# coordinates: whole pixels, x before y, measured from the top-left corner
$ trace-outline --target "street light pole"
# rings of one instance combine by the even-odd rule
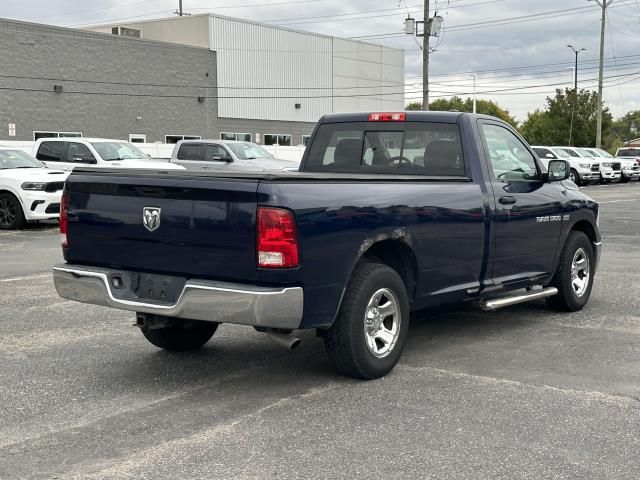
[[[577,95],[578,87],[578,58],[579,52],[586,51],[585,47],[578,50],[572,45],[571,46],[570,44],[566,46],[569,48],[574,52],[575,56],[574,78],[574,88]]]
[[[568,44],[567,47],[573,51],[575,55],[575,66],[573,67],[574,73],[574,100],[571,113],[570,132],[569,141],[569,145],[572,146],[572,134],[575,109],[578,99],[578,57],[579,53],[587,50],[583,48],[578,50],[572,45]]]

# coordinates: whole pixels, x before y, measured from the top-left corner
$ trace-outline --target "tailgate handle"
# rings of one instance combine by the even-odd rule
[[[499,198],[499,203],[505,205],[511,205],[516,203],[517,202],[517,198],[513,196],[503,196]]]

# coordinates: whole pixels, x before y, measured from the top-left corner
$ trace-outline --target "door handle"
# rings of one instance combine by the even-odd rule
[[[505,205],[511,205],[516,203],[517,202],[517,198],[513,196],[503,196],[499,198],[499,203]]]

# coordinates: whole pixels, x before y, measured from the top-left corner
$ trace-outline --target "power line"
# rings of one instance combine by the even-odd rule
[[[451,26],[447,27],[447,31],[451,32],[508,25],[518,23],[542,20],[546,20],[549,16],[554,18],[564,16],[568,16],[594,12],[590,5],[585,7],[576,7],[568,9],[557,10],[553,11],[541,12],[534,14],[490,20],[479,22]],[[401,32],[390,32],[388,33],[348,37],[352,39],[383,38],[395,37],[405,35]],[[626,0],[631,3],[620,4],[617,7],[625,6],[635,2],[635,0]]]
[[[234,95],[230,96],[206,95],[201,97],[208,99],[260,99],[264,100],[283,99],[311,99],[334,98],[375,97],[405,95],[404,91],[364,94],[332,95],[293,95],[245,96],[247,95],[237,96]],[[198,95],[166,94],[140,93],[108,92],[97,92],[73,90],[64,90],[63,93],[72,94],[103,96],[130,97],[169,98],[197,99]],[[564,82],[530,86],[521,86],[517,87],[493,90],[487,90],[476,92],[479,94],[499,94],[503,92],[512,91],[524,90],[546,86],[561,86]],[[52,89],[46,89],[15,87],[0,87],[0,90],[9,91],[39,92],[44,93],[52,93]],[[606,79],[630,77],[631,76],[640,75],[640,71],[631,73],[609,76]],[[452,92],[453,93],[441,96],[466,95],[470,93]],[[584,81],[591,81],[596,79],[588,79]]]

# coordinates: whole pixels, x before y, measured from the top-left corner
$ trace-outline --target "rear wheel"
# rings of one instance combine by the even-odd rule
[[[213,322],[195,321],[176,321],[175,324],[158,328],[151,328],[146,325],[142,326],[141,330],[146,339],[154,345],[160,348],[172,351],[188,351],[198,349],[208,342],[217,329],[218,323]]]
[[[398,273],[387,265],[371,262],[359,264],[350,280],[337,319],[329,331],[324,335],[325,347],[329,357],[337,370],[345,375],[361,379],[373,379],[381,377],[390,372],[399,360],[406,341],[409,323],[409,304],[405,285]]]
[[[24,227],[25,223],[25,217],[20,203],[16,197],[8,193],[0,194],[0,229],[20,229]]]
[[[594,254],[590,239],[582,232],[574,231],[569,236],[562,251],[558,268],[550,285],[556,287],[559,293],[547,299],[548,303],[556,309],[567,311],[577,311],[582,309],[589,299],[593,283]]]

